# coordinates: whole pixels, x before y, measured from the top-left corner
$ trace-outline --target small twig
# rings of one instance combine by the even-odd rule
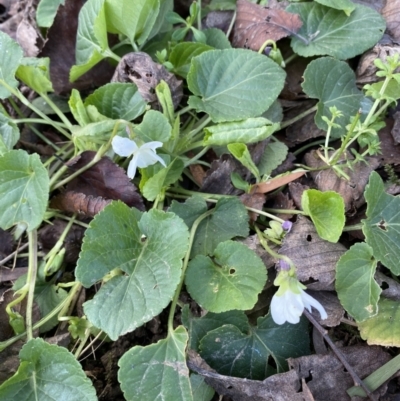
[[[20,247],[16,250],[6,257],[4,259],[0,260],[0,266],[3,265],[11,259],[19,252],[23,250],[28,247],[29,243],[26,243]]]
[[[362,387],[367,395],[371,401],[378,401],[368,388],[356,373],[352,367],[347,361],[343,353],[336,346],[327,334],[327,332],[318,322],[312,315],[311,313],[304,309],[304,314],[308,319],[321,334],[332,350],[354,380],[355,385]]]

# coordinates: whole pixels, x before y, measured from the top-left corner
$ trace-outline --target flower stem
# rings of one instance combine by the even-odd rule
[[[183,262],[181,278],[180,282],[175,292],[171,305],[168,320],[168,331],[170,334],[173,330],[173,322],[176,306],[178,302],[179,297],[184,281],[185,277],[185,273],[188,265],[191,251],[196,231],[198,227],[202,220],[206,218],[214,212],[213,208],[204,213],[195,220],[191,228],[190,232],[189,241],[189,245]]]

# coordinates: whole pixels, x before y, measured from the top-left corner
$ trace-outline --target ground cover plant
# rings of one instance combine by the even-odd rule
[[[0,277],[1,281],[0,326],[0,400],[212,400],[303,400],[392,399],[399,391],[395,378],[399,362],[400,237],[399,128],[397,101],[400,97],[399,12],[392,3],[373,8],[346,0],[327,1],[250,3],[246,0],[181,3],[168,0],[119,0],[45,1],[6,4],[7,17],[0,31]]]

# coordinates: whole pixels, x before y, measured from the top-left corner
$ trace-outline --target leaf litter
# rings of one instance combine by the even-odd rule
[[[14,101],[2,100],[0,128],[0,166],[9,185],[0,189],[2,211],[0,238],[0,343],[4,360],[0,374],[0,396],[11,397],[19,363],[29,347],[42,352],[44,365],[53,363],[46,343],[31,339],[22,350],[24,323],[32,313],[13,293],[22,294],[32,254],[20,252],[18,242],[35,243],[31,233],[38,231],[38,284],[55,289],[44,302],[50,305],[78,280],[84,284],[69,305],[72,318],[64,314],[56,328],[47,329],[46,341],[52,342],[66,367],[87,387],[85,399],[108,399],[176,399],[273,400],[350,400],[350,387],[365,379],[397,355],[398,338],[390,330],[400,296],[393,256],[398,238],[397,199],[391,195],[399,193],[398,116],[399,80],[395,73],[387,92],[373,85],[363,90],[363,85],[382,81],[384,68],[374,60],[390,63],[390,57],[398,54],[399,16],[395,1],[369,8],[350,2],[291,4],[273,1],[260,5],[243,0],[205,4],[204,19],[199,18],[199,2],[187,7],[171,2],[138,1],[136,11],[128,1],[94,0],[83,2],[67,0],[58,7],[47,8],[49,1],[41,0],[39,9],[32,3],[6,2],[7,14],[0,30],[18,41],[25,56],[50,57],[50,70],[44,73],[55,96],[41,93],[41,107],[32,109],[26,103],[39,104],[33,89],[19,86],[27,101],[14,92]],[[343,232],[338,242],[327,239],[317,217],[322,213],[332,225],[341,218],[318,203],[304,206],[304,194],[311,189],[323,195],[332,190],[342,198],[348,223],[358,220],[358,243],[370,246],[378,263],[375,278],[382,291],[377,314],[361,323],[342,305],[335,292],[356,301],[357,293],[336,281],[339,258],[350,253],[356,237]],[[300,326],[274,324],[268,312],[282,260],[289,260],[295,267],[295,278],[308,287],[310,295],[324,307],[329,317],[323,321],[315,310],[310,312],[336,341],[332,349],[325,347],[323,337],[302,318],[305,330],[300,336]],[[112,136],[130,137],[135,132],[142,142],[162,140],[161,162],[141,169],[133,181],[126,176],[127,163],[115,157],[110,146]],[[112,81],[133,84],[146,104],[131,115],[116,99],[88,98],[93,91]],[[239,136],[223,125],[261,116],[277,124],[273,135],[253,144],[252,133]],[[185,318],[185,311],[163,309],[172,298],[174,309],[178,299],[175,294],[190,229],[195,231],[186,284],[178,297],[194,318]],[[7,196],[14,184],[7,171],[21,168],[11,161],[11,155],[25,161],[25,181],[39,171],[25,195],[21,189],[12,201]],[[385,381],[363,387],[370,399],[391,399],[400,391],[391,373]],[[229,296],[236,311],[239,296],[245,296],[248,324],[235,326],[236,319],[229,320]],[[216,312],[213,325],[198,338],[202,357],[185,346],[196,335],[195,324],[208,324],[206,318]],[[157,376],[180,363],[173,382],[174,393],[163,387],[153,393]],[[76,345],[94,386],[63,351]],[[257,335],[272,352],[263,356],[263,363],[243,355],[257,351]],[[48,313],[37,293],[33,301],[33,321],[37,322]],[[245,252],[251,252],[252,267],[263,265],[269,276],[244,269]],[[16,130],[16,117],[46,120],[46,127],[33,121]],[[377,98],[387,115],[368,117]],[[236,71],[245,65],[245,78],[258,83],[246,88]],[[133,28],[123,16],[143,12]],[[209,132],[223,132],[218,146],[210,142]],[[47,31],[36,24],[44,16],[53,22]],[[278,233],[282,221],[294,222],[288,233]],[[279,337],[287,339],[286,353],[275,351],[286,343],[271,344]],[[151,390],[149,398],[135,391],[137,384]],[[38,156],[21,155],[26,150],[40,155],[46,168],[38,166]],[[194,399],[195,382],[207,395]],[[47,195],[39,192],[48,185],[51,199],[47,210]],[[259,77],[253,74],[260,62],[266,65]],[[85,349],[87,339],[97,348],[92,354]],[[89,53],[79,44],[83,37],[90,43]],[[91,21],[78,19],[83,6]],[[342,366],[341,356],[351,365],[351,372]],[[138,367],[134,376],[127,375],[132,364]],[[113,15],[121,15],[121,25],[116,27]],[[120,117],[123,111],[132,116],[130,122]],[[379,182],[372,171],[378,171],[386,186]],[[330,21],[342,43],[331,34]],[[48,168],[50,181],[39,175]],[[338,151],[346,141],[351,143],[339,155]],[[384,208],[371,215],[372,205]],[[135,284],[131,289],[126,281],[130,276]],[[16,87],[12,73],[7,83]],[[78,25],[89,24],[77,35]],[[256,93],[263,88],[263,101]],[[239,251],[235,261],[228,256]],[[153,282],[145,275],[152,270]]]

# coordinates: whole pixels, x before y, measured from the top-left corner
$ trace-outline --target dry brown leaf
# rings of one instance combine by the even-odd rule
[[[325,170],[311,172],[310,174],[314,181],[317,187],[321,191],[334,191],[340,194],[344,201],[346,211],[352,210],[362,206],[365,202],[363,194],[371,172],[380,166],[380,160],[376,157],[367,157],[366,159],[368,164],[361,162],[356,163],[351,171],[349,168],[343,168],[343,171],[349,176],[350,180],[338,177],[334,170],[330,168]],[[324,166],[325,164],[318,155],[316,151],[311,151],[305,155],[305,164],[313,168],[319,168]],[[347,158],[349,159],[353,159],[353,157],[348,151]]]
[[[259,210],[262,210],[263,205],[265,202],[265,196],[264,194],[256,193],[251,194],[245,193],[240,196],[240,201],[247,207]],[[253,211],[249,211],[250,221],[255,222],[259,215],[259,214]]]
[[[183,96],[182,81],[177,79],[174,75],[166,70],[164,66],[154,62],[149,55],[143,52],[132,52],[123,56],[118,65],[112,78],[112,82],[131,82],[135,83],[142,97],[155,109],[161,109],[155,91],[156,86],[163,80],[168,84],[171,92],[174,108],[178,106]]]
[[[390,34],[392,38],[399,42],[400,40],[400,0],[388,0],[382,10],[382,16],[385,18],[387,26],[386,27],[386,31]]]
[[[267,400],[282,401],[306,401],[300,391],[300,385],[297,374],[293,371],[288,372],[271,376],[263,381],[252,380],[220,375],[210,368],[198,354],[191,350],[188,353],[189,356],[188,365],[190,369],[205,378],[205,382],[209,385],[214,388],[217,393],[221,395],[227,396],[234,401],[263,401]]]
[[[354,385],[353,379],[334,354],[330,353],[326,355],[315,355],[305,356],[293,359],[289,357],[288,361],[289,365],[297,372],[299,379],[305,379],[309,388],[313,395],[316,401],[351,401],[366,400],[361,398],[350,398],[346,392],[346,390]],[[354,346],[348,347],[340,348],[346,359],[360,378],[364,378],[372,373],[391,359],[390,355],[380,347],[368,346]],[[387,385],[383,385],[373,393],[378,398],[385,393]]]
[[[360,60],[356,71],[356,75],[357,83],[362,85],[366,84],[370,84],[381,80],[381,78],[376,76],[377,68],[374,63],[375,60],[379,58],[385,63],[388,56],[392,56],[396,54],[400,54],[400,47],[392,44],[378,44],[363,55]],[[400,68],[396,71],[399,72]]]
[[[273,198],[272,200],[272,204],[268,203],[268,207],[275,209],[295,210],[295,208],[293,200],[289,198],[289,195],[282,192],[278,192]],[[292,218],[294,214],[285,214],[277,213],[277,217],[278,217],[284,220],[288,220]]]
[[[13,246],[14,241],[11,233],[0,228],[0,260],[1,260],[7,256],[12,252]]]
[[[286,175],[275,177],[265,182],[262,182],[254,185],[252,188],[256,193],[265,193],[270,192],[297,179],[303,176],[307,171],[304,170],[292,172]]]
[[[140,210],[144,210],[144,204],[141,195],[137,192],[137,188],[127,176],[124,170],[107,157],[102,157],[101,160],[68,183],[66,190],[87,195],[91,195],[93,198],[98,197],[114,200],[121,200],[129,206],[134,207]],[[68,165],[73,173],[88,164],[97,153],[93,151],[86,151],[70,161]]]
[[[58,209],[70,213],[77,213],[81,215],[89,217],[93,217],[102,210],[109,204],[113,201],[110,199],[105,199],[101,197],[94,197],[91,195],[86,195],[82,193],[78,193],[73,191],[68,191],[58,195],[51,200],[50,205],[51,208]]]
[[[300,281],[306,283],[309,289],[330,291],[334,290],[335,271],[336,263],[345,251],[347,250],[345,246],[339,243],[333,243],[323,240],[319,237],[313,224],[308,218],[299,215],[290,232],[285,236],[279,253],[288,256],[293,262],[297,269],[297,275]]]
[[[280,39],[297,33],[302,25],[299,15],[286,12],[286,11],[258,5],[245,0],[237,0],[237,14],[234,31],[233,43],[234,47],[248,48],[257,51],[259,50],[265,41],[270,40],[277,41]]]

